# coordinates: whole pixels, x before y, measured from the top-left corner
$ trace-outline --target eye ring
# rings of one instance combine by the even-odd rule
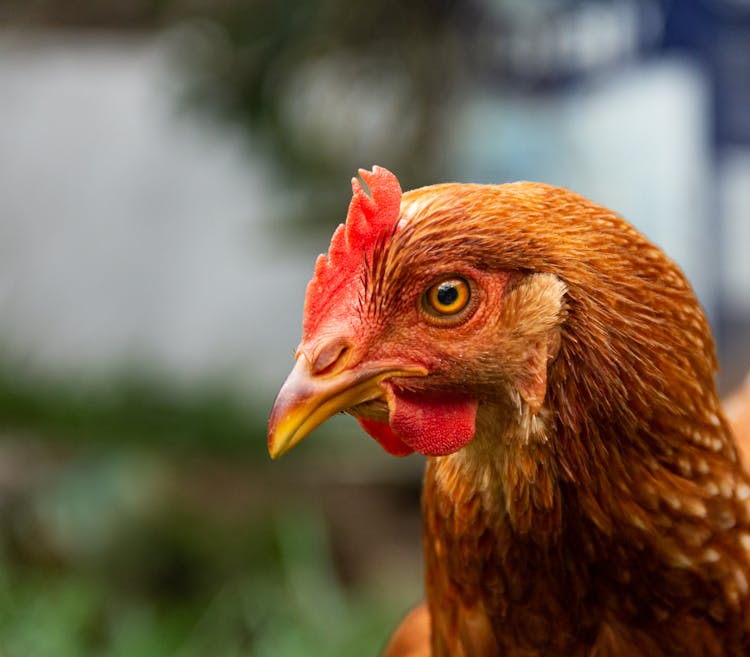
[[[468,280],[460,276],[450,275],[441,278],[432,283],[426,290],[422,297],[421,306],[424,314],[433,322],[446,324],[454,324],[464,320],[469,312],[475,305],[473,298],[473,286]]]

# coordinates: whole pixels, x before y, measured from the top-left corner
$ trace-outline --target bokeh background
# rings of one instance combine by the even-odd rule
[[[0,4],[0,655],[9,657],[162,656],[375,656],[400,615],[421,595],[419,496],[421,459],[390,459],[347,418],[336,418],[281,461],[271,464],[265,450],[265,422],[275,392],[289,369],[300,331],[304,286],[335,225],[343,219],[350,196],[349,180],[357,168],[380,164],[395,171],[406,188],[448,180],[492,182],[531,178],[569,186],[619,211],[668,251],[687,272],[712,320],[722,364],[720,387],[727,393],[750,369],[750,3],[746,0],[369,0],[360,4],[346,0],[79,0],[3,0]]]

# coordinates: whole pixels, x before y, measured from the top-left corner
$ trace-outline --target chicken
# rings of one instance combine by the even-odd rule
[[[278,458],[333,414],[346,410],[390,453],[401,456],[417,451],[427,457],[423,494],[426,605],[409,614],[388,648],[389,657],[597,656],[750,655],[750,483],[715,391],[715,347],[703,312],[680,269],[621,217],[568,190],[527,182],[499,185],[442,184],[403,193],[394,174],[378,167],[360,173],[371,194],[355,178],[347,222],[335,231],[328,256],[319,256],[306,296],[302,336],[294,367],[275,400],[269,423],[268,443],[271,457]]]

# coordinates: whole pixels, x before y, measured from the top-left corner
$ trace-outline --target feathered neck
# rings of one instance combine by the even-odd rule
[[[653,531],[659,535],[658,527],[674,523],[706,523],[722,531],[728,523],[750,520],[750,483],[738,460],[730,430],[716,400],[715,411],[702,419],[688,419],[676,413],[640,418],[630,423],[623,420],[630,412],[610,408],[610,417],[596,416],[596,409],[573,423],[567,423],[565,414],[557,411],[561,393],[550,392],[543,409],[534,415],[518,396],[505,391],[500,399],[482,404],[477,415],[477,434],[473,443],[459,452],[432,460],[430,471],[438,487],[478,495],[489,514],[498,522],[507,522],[518,535],[534,534],[538,540],[555,539],[572,517],[605,536]],[[585,407],[572,391],[566,401],[568,405]],[[737,501],[743,504],[743,513],[735,518]],[[555,386],[559,376],[552,374],[549,385]],[[553,367],[564,369],[564,362]]]
[[[636,639],[642,645],[638,655],[707,654],[718,623],[721,636],[731,636],[731,645],[743,645],[745,611],[750,605],[748,574],[750,570],[750,483],[737,462],[723,451],[730,440],[721,415],[711,429],[683,437],[682,450],[656,449],[658,455],[643,459],[613,426],[603,428],[588,456],[565,459],[562,452],[571,449],[572,436],[548,432],[560,423],[555,414],[514,423],[498,407],[482,411],[476,443],[461,452],[429,460],[424,487],[425,549],[428,600],[433,614],[450,617],[433,637],[438,655],[456,654],[456,646],[442,628],[476,624],[477,614],[500,647],[496,654],[526,654],[537,650],[547,655],[593,654],[592,645],[600,645],[601,654],[614,654],[605,645],[631,646]],[[554,636],[544,633],[537,620],[555,618]],[[458,598],[454,612],[441,608],[452,595]],[[505,417],[506,432],[497,434],[497,417]],[[633,635],[634,627],[648,628],[658,625],[661,629]],[[592,435],[580,435],[574,449],[579,449]],[[533,426],[528,435],[521,428],[525,421]],[[587,463],[591,452],[603,457]],[[745,654],[728,648],[725,654]],[[675,435],[663,441],[674,445]]]
[[[480,499],[490,522],[506,523],[520,534],[534,533],[545,539],[553,538],[560,533],[561,525],[560,469],[551,440],[549,411],[545,409],[533,415],[516,394],[496,402],[482,404],[477,415],[477,428],[475,440],[467,448],[450,455],[433,459],[431,469],[437,485],[447,491],[462,491],[466,495]]]

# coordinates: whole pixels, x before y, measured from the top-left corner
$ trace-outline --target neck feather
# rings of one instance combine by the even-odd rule
[[[723,613],[747,604],[749,589],[746,573],[750,571],[750,481],[738,462],[728,425],[719,412],[706,424],[665,429],[655,420],[648,435],[627,436],[619,433],[616,426],[594,426],[595,432],[572,435],[559,427],[551,413],[544,411],[532,417],[522,404],[511,412],[497,405],[482,405],[478,414],[477,435],[472,445],[451,455],[429,460],[425,503],[437,502],[437,513],[446,521],[435,524],[450,534],[480,537],[487,533],[504,541],[535,545],[535,554],[545,562],[552,555],[562,556],[570,550],[582,550],[593,562],[621,561],[617,567],[624,578],[633,578],[632,563],[645,558],[686,577],[700,573],[710,584]],[[646,455],[641,447],[646,440],[655,445]],[[527,562],[529,568],[538,568],[538,563]]]

